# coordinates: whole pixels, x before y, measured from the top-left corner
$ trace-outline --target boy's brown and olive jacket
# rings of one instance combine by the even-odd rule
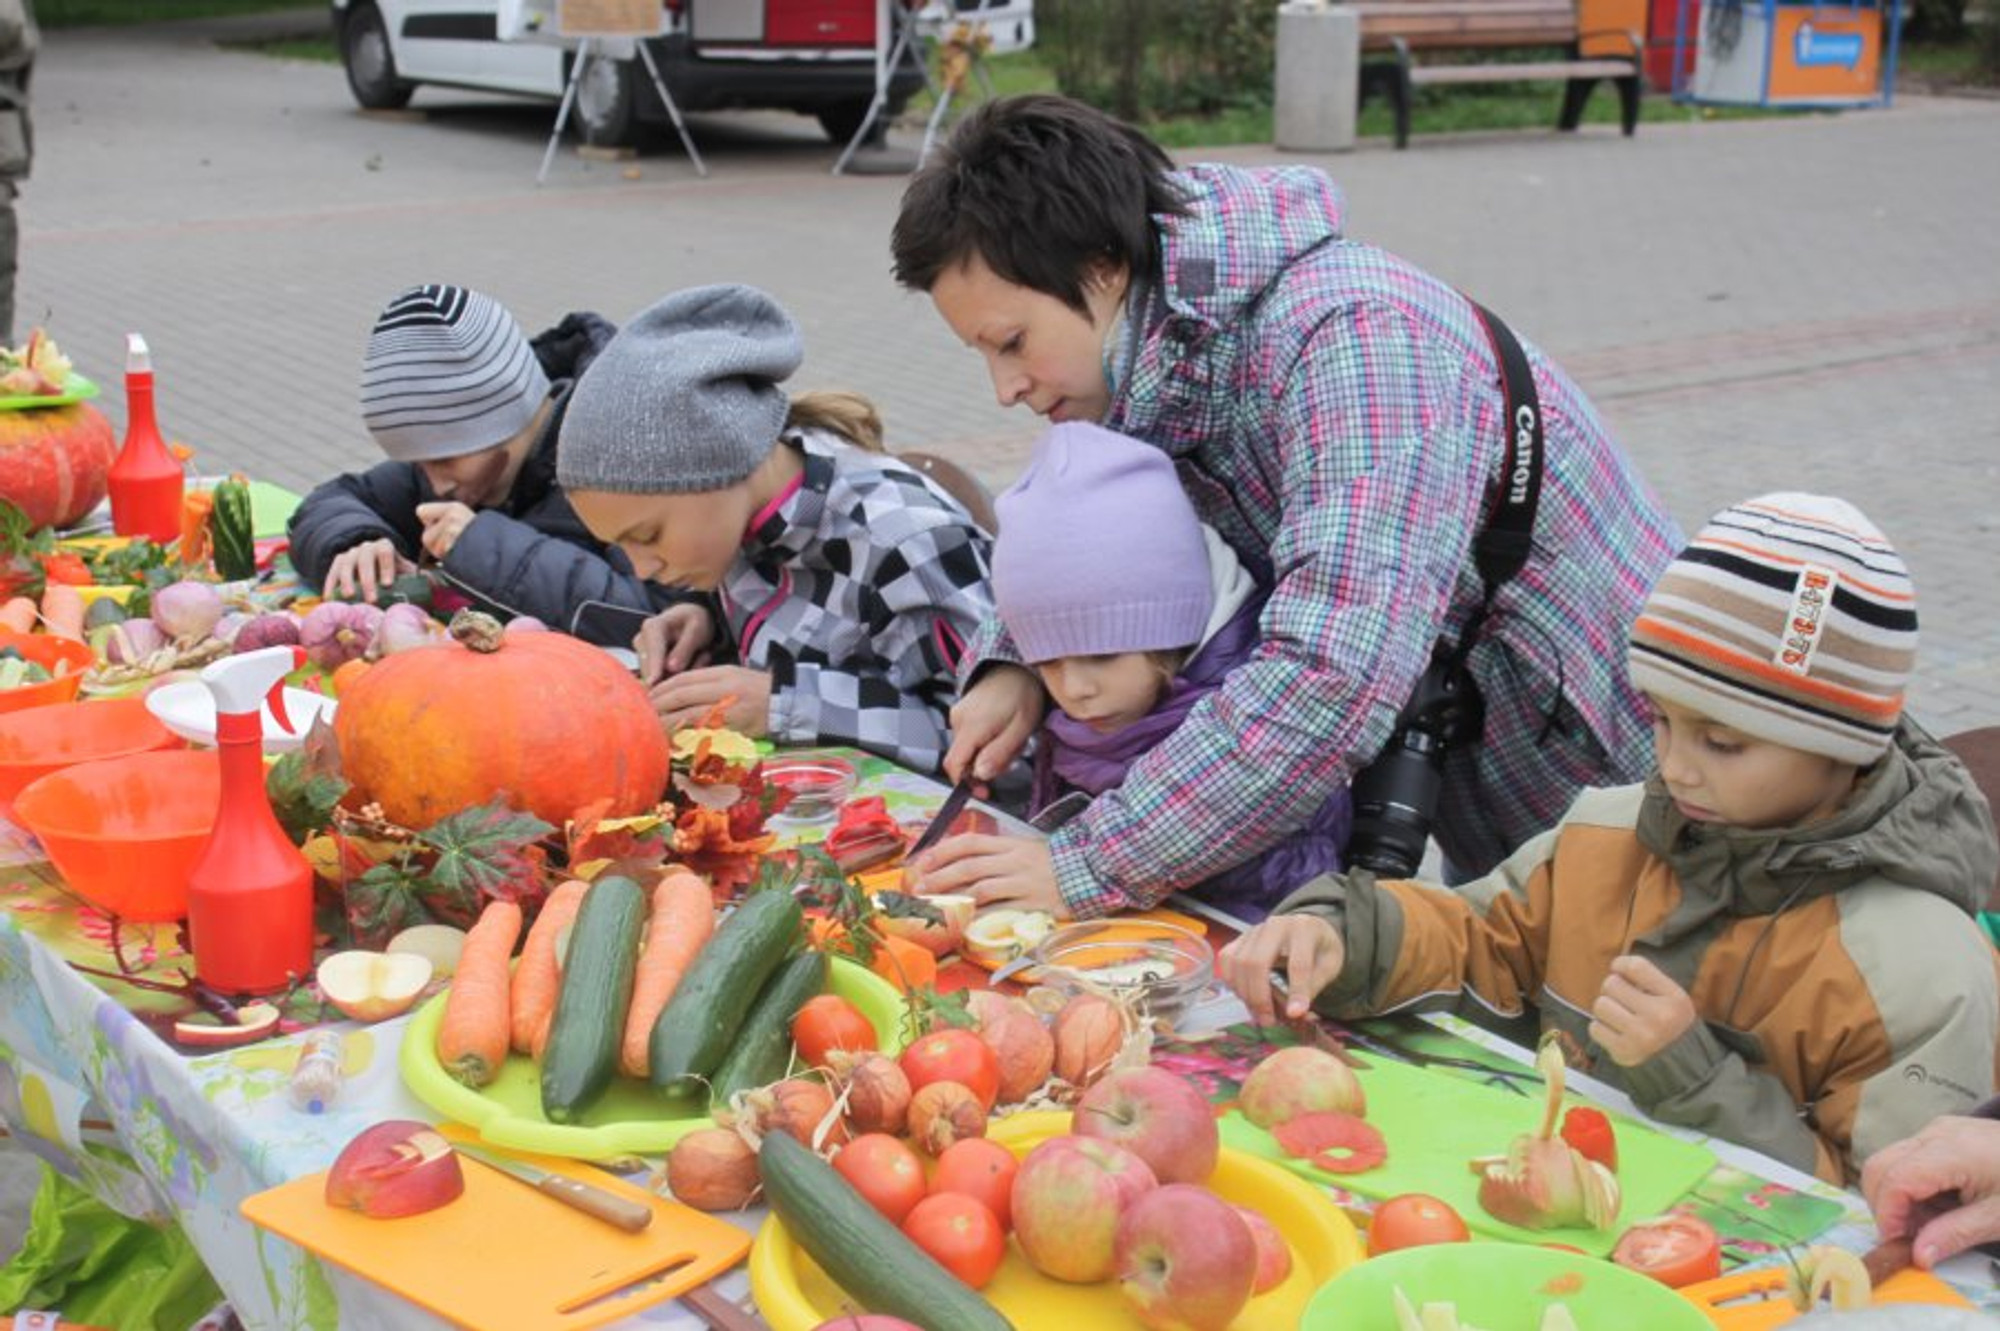
[[[1991,810],[1958,760],[1907,719],[1888,754],[1867,772],[1841,813],[1811,826],[1761,831],[1689,823],[1659,783],[1585,792],[1557,827],[1521,848],[1490,875],[1455,890],[1357,874],[1314,880],[1279,907],[1323,914],[1344,932],[1345,968],[1315,1004],[1334,1017],[1442,1009],[1489,1021],[1537,1013],[1542,1029],[1560,1031],[1573,1064],[1627,1091],[1646,1114],[1738,1142],[1834,1182],[1854,1181],[1866,1156],[1945,1113],[1962,1113],[1994,1092],[2000,1032],[2000,958],[1972,920],[2000,865]],[[1589,1014],[1614,958],[1626,952],[1650,959],[1691,994],[1700,1020],[1650,1060],[1622,1069],[1588,1039]]]

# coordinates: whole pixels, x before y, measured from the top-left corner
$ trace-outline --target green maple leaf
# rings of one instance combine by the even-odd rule
[[[345,909],[356,946],[372,950],[381,950],[399,932],[414,925],[435,922],[425,902],[426,873],[416,856],[405,854],[378,865],[345,886]]]
[[[542,894],[541,855],[534,844],[555,830],[536,816],[512,809],[502,799],[452,814],[418,835],[418,842],[435,853],[424,898],[431,911],[444,921],[468,926],[477,919],[486,898],[523,901],[530,904]]]
[[[299,845],[329,824],[335,808],[350,786],[341,773],[338,748],[333,729],[323,715],[316,717],[301,748],[281,756],[266,775],[266,789],[274,814],[290,839]]]

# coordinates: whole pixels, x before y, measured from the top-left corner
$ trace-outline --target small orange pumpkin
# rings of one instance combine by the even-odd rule
[[[558,827],[581,808],[598,800],[610,800],[609,817],[635,815],[663,797],[671,761],[667,739],[643,686],[605,651],[562,633],[504,634],[492,616],[464,610],[451,622],[451,642],[386,655],[343,689],[335,719],[343,772],[359,800],[379,803],[387,819],[417,829],[498,796]]]
[[[0,412],[0,497],[22,509],[32,527],[68,527],[86,516],[107,495],[108,473],[117,449],[109,420],[86,403],[65,406]]]

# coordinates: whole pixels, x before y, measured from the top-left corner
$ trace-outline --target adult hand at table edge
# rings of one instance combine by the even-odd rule
[[[923,895],[960,895],[972,897],[981,909],[999,906],[1045,911],[1061,919],[1071,915],[1061,896],[1048,843],[1040,838],[967,833],[947,837],[917,858],[918,892]]]
[[[328,599],[350,599],[359,591],[363,600],[371,604],[375,603],[380,589],[387,587],[397,576],[416,571],[415,563],[402,556],[392,540],[385,537],[363,541],[342,551],[332,559],[322,586],[322,596]]]
[[[983,670],[950,711],[951,743],[943,761],[944,772],[955,782],[971,773],[977,795],[984,799],[990,792],[989,783],[1002,774],[1018,758],[1041,721],[1047,701],[1039,679],[1028,668],[998,662]]]
[[[1881,1149],[1864,1162],[1861,1187],[1885,1239],[1914,1237],[1914,1263],[1925,1270],[1974,1245],[2000,1239],[2000,1121],[1941,1115],[1912,1136]]]
[[[1303,912],[1271,916],[1223,948],[1217,959],[1218,976],[1241,998],[1259,1027],[1304,1017],[1310,1012],[1313,997],[1338,978],[1344,964],[1344,942],[1337,927],[1318,913]],[[1281,1001],[1273,976],[1283,973],[1285,990]]]

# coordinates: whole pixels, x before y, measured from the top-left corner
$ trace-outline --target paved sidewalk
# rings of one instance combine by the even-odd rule
[[[120,334],[141,329],[155,348],[163,423],[212,469],[243,468],[296,487],[376,457],[355,415],[359,355],[374,310],[403,283],[443,279],[478,285],[512,305],[532,329],[586,306],[621,319],[674,287],[716,280],[750,280],[773,290],[804,324],[809,354],[797,387],[856,387],[883,405],[894,445],[942,450],[1001,485],[1018,469],[1038,422],[995,405],[978,359],[958,346],[927,304],[890,281],[887,237],[903,181],[895,176],[828,176],[834,152],[810,121],[783,115],[696,117],[712,176],[698,180],[668,136],[630,165],[560,155],[544,189],[533,182],[553,108],[426,89],[408,118],[357,114],[338,68],[218,50],[212,24],[50,35],[35,85],[39,158],[23,194],[22,324],[43,317],[83,370],[113,389],[100,404],[119,423]],[[1629,142],[1611,130],[1471,136],[1318,159],[1348,190],[1351,232],[1400,252],[1471,290],[1573,370],[1685,526],[1739,497],[1782,486],[1834,492],[1857,500],[1908,555],[1923,599],[1924,649],[1916,712],[1940,731],[2000,722],[2000,620],[1992,588],[2000,543],[2000,102],[1906,98],[1889,111],[1740,122],[1647,125]],[[1269,147],[1211,151],[1242,164],[1281,160]]]

